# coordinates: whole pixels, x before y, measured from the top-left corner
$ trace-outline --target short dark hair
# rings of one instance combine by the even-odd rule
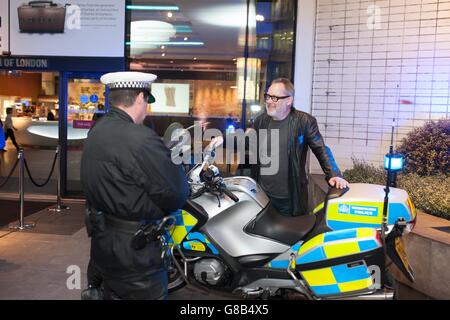
[[[148,94],[148,92],[144,90],[128,89],[111,89],[108,96],[108,101],[110,106],[115,107],[121,106],[128,107],[132,106],[135,102],[138,95],[142,92],[144,93],[144,100],[147,100]]]
[[[295,89],[293,83],[287,78],[280,77],[273,80],[271,84],[282,83],[284,86],[286,93],[290,96],[294,97],[295,95]]]
[[[6,113],[9,114],[13,112],[13,109],[9,107],[6,109]]]

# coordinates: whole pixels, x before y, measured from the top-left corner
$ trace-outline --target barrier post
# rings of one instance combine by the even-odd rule
[[[30,229],[35,227],[35,223],[25,223],[24,220],[24,177],[25,173],[24,162],[24,150],[20,149],[18,154],[19,164],[19,186],[20,208],[20,213],[19,224],[15,225],[10,225],[8,229],[12,229],[20,231],[26,229]]]
[[[61,186],[60,167],[60,152],[59,145],[58,145],[56,150],[57,156],[57,202],[56,206],[49,208],[48,210],[52,212],[62,212],[66,210],[70,210],[70,207],[63,205],[61,201]]]

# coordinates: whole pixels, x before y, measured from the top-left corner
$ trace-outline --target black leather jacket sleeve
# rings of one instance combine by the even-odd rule
[[[322,169],[326,176],[326,182],[333,177],[342,176],[340,171],[329,148],[325,146],[323,138],[319,131],[316,118],[312,117],[312,115],[307,123],[307,127],[305,131],[305,135],[306,141],[312,151],[318,160]]]
[[[135,177],[139,182],[152,200],[157,206],[167,212],[177,210],[183,206],[189,194],[189,188],[185,174],[181,165],[177,165],[172,162],[169,149],[165,146],[160,138],[154,135],[148,137],[137,155],[137,163],[143,173],[143,177]]]

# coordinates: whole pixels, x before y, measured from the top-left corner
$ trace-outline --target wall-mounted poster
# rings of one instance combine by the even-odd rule
[[[61,0],[47,1],[10,0],[10,40],[11,54],[15,55],[46,56],[104,57],[124,57],[125,21],[125,0],[69,0],[68,3]]]
[[[8,1],[0,1],[0,54],[5,53],[9,51],[9,35],[8,33],[9,29],[9,25],[8,14],[9,10],[8,5]]]
[[[172,113],[185,114],[189,113],[189,84],[167,83],[153,83],[151,87],[152,93],[156,100],[151,106],[151,112],[156,113]]]

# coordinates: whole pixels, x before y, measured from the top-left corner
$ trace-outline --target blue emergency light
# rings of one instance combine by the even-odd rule
[[[235,133],[236,128],[235,127],[233,124],[229,124],[227,127],[226,131],[228,134]]]
[[[384,160],[384,169],[388,170],[389,168],[389,159],[391,159],[391,163],[390,170],[393,171],[400,171],[403,169],[404,163],[404,159],[402,155],[400,154],[393,154],[389,153],[385,155]]]

